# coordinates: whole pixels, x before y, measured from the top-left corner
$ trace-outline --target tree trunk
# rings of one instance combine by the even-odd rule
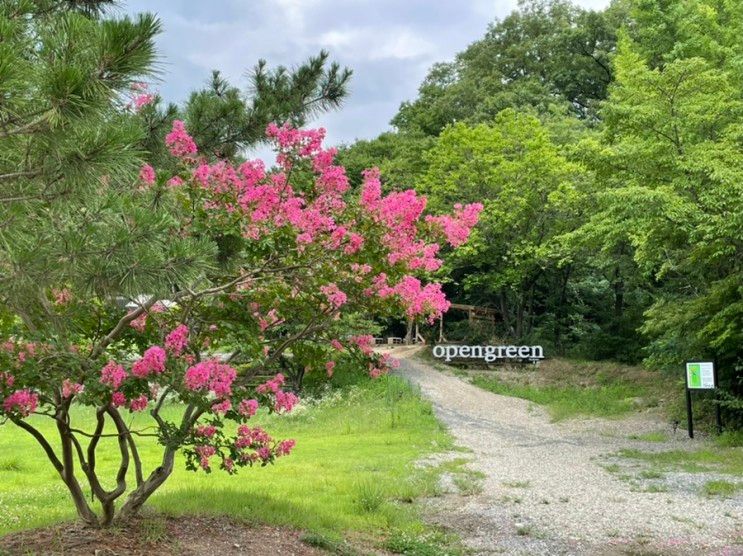
[[[130,494],[116,516],[115,523],[123,523],[129,520],[136,515],[144,504],[149,498],[167,479],[173,471],[175,451],[167,447],[163,457],[162,464],[151,473],[149,477]]]

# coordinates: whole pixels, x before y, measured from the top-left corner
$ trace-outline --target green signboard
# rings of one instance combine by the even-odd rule
[[[716,389],[715,379],[714,364],[711,362],[686,362],[686,380],[688,389]]]

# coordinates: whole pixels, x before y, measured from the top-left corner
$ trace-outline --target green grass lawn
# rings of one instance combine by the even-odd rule
[[[296,438],[297,446],[291,456],[281,459],[273,466],[241,470],[235,477],[216,470],[210,475],[185,471],[181,459],[167,484],[151,499],[149,507],[169,515],[196,514],[225,514],[250,521],[289,526],[336,538],[352,532],[371,538],[406,535],[411,536],[428,534],[411,501],[420,496],[436,493],[437,469],[416,470],[411,464],[425,454],[452,448],[452,440],[433,416],[430,405],[423,401],[400,378],[384,377],[376,381],[367,381],[335,391],[322,401],[308,404],[287,416],[258,415],[253,423],[264,425],[275,438]],[[74,518],[72,506],[64,487],[39,447],[28,434],[12,426],[2,426],[0,435],[0,534],[36,527]],[[117,461],[113,438],[99,447],[99,468],[106,471],[103,475],[112,478]],[[159,448],[152,439],[142,439],[140,450],[147,469],[152,469],[159,457]],[[90,428],[91,420],[80,412],[74,415],[74,426]],[[32,423],[47,432],[53,431],[51,420],[34,417]]]

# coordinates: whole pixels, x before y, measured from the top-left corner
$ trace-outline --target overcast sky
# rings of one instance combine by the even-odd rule
[[[433,63],[448,60],[484,34],[489,23],[506,15],[517,6],[516,0],[122,0],[127,12],[151,11],[160,16],[164,29],[157,42],[162,58],[162,82],[155,87],[167,101],[182,102],[190,91],[206,83],[212,69],[219,69],[235,85],[246,87],[246,71],[263,57],[271,67],[280,64],[292,66],[323,49],[329,50],[332,59],[353,69],[350,95],[341,110],[320,116],[312,125],[327,127],[329,144],[351,142],[357,138],[371,138],[389,128],[389,122],[404,100],[415,98],[418,86]],[[577,5],[594,9],[604,8],[610,0],[576,0]]]

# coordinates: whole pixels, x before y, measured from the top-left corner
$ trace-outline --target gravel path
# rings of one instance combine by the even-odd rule
[[[542,410],[525,400],[492,394],[414,358],[415,348],[396,348],[393,354],[401,360],[400,374],[420,387],[422,394],[432,402],[437,415],[461,445],[473,451],[470,468],[484,474],[482,494],[465,497],[453,494],[432,501],[434,520],[459,532],[466,544],[478,554],[718,554],[723,555],[743,554],[743,495],[725,499],[711,498],[698,494],[700,474],[663,477],[666,492],[643,492],[651,482],[642,487],[617,471],[620,465],[636,465],[626,458],[612,458],[611,454],[622,448],[638,448],[647,451],[677,449],[693,444],[680,438],[668,443],[634,442],[618,432],[618,421],[587,420],[552,423]],[[692,488],[684,488],[688,479],[696,481]],[[631,423],[633,432],[643,424]]]

